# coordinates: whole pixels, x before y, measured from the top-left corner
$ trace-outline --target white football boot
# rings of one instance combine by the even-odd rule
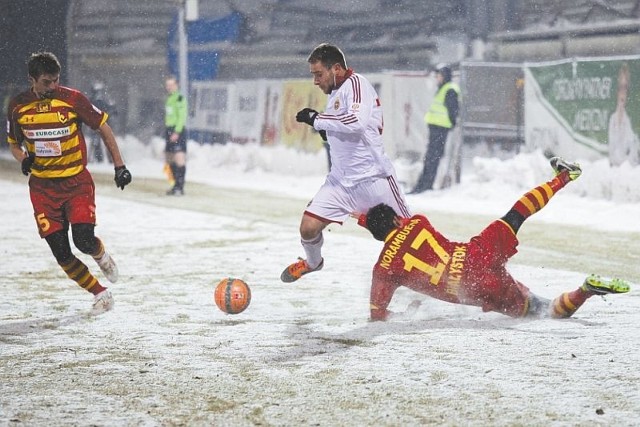
[[[103,255],[100,259],[96,261],[101,270],[107,279],[112,283],[117,282],[119,275],[118,267],[112,257],[105,251]]]
[[[111,293],[108,289],[106,289],[94,296],[94,301],[91,312],[92,315],[98,315],[111,310],[114,306],[114,301],[113,297]]]

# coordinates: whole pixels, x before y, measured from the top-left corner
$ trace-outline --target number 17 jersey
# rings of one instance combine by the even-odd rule
[[[405,220],[403,225],[390,234],[385,241],[385,245],[374,268],[371,292],[371,311],[385,311],[396,289],[401,286],[405,286],[416,291],[447,302],[479,306],[485,311],[497,311],[517,318],[525,312],[529,293],[528,288],[512,277],[506,269],[506,263],[517,251],[518,240],[512,229],[502,220],[495,220],[479,234],[466,243],[450,241],[433,227],[426,217],[418,214]]]
[[[455,303],[459,303],[458,290],[464,269],[467,251],[467,244],[450,241],[435,229],[425,216],[417,215],[404,220],[404,225],[389,235],[385,241],[385,245],[374,268],[371,292],[371,304],[380,309],[385,309],[398,286],[405,286],[438,299]]]

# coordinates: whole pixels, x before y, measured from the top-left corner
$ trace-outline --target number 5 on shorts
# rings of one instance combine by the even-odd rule
[[[46,217],[44,213],[43,213],[36,215],[36,219],[39,227],[42,232],[44,232],[48,231],[51,225],[49,221]]]

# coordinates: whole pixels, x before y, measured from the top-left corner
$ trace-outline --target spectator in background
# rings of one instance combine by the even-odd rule
[[[609,158],[611,166],[618,166],[627,160],[632,166],[638,165],[640,144],[637,136],[634,131],[629,117],[626,110],[627,103],[630,90],[630,70],[628,62],[624,62],[621,66],[619,71],[617,85],[617,102],[615,111],[612,114],[609,121],[608,136]]]
[[[332,222],[342,224],[354,211],[366,211],[374,205],[383,202],[392,207],[399,215],[409,216],[404,197],[397,184],[394,167],[385,153],[382,139],[383,125],[383,111],[377,92],[366,78],[347,67],[343,52],[336,46],[324,43],[315,48],[308,57],[309,69],[315,83],[328,97],[325,112],[318,112],[310,108],[304,108],[296,114],[296,121],[313,127],[328,142],[331,167],[326,179],[303,213],[299,229],[303,248],[307,257],[291,264],[281,273],[282,282],[294,282],[304,275],[322,269],[324,262],[321,252],[323,244],[323,229]]]
[[[459,99],[460,89],[458,85],[452,82],[452,70],[447,64],[439,64],[435,71],[438,84],[438,89],[430,107],[425,116],[425,121],[428,125],[429,139],[424,159],[424,164],[422,172],[415,187],[409,194],[416,194],[432,189],[437,173],[439,164],[444,152],[449,131],[456,125],[459,109]]]
[[[178,80],[172,76],[165,80],[165,87],[168,94],[165,104],[165,133],[166,143],[165,148],[166,160],[169,165],[174,181],[173,187],[167,191],[166,195],[183,195],[186,172],[186,162],[187,140],[186,135],[187,103],[185,98],[179,91]]]

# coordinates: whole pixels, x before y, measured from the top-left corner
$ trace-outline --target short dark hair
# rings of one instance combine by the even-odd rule
[[[329,68],[336,64],[340,64],[345,69],[347,69],[346,60],[344,54],[337,46],[326,43],[322,43],[315,48],[308,57],[308,63],[314,63],[320,61],[324,67]]]
[[[50,52],[36,52],[31,55],[27,63],[29,76],[36,79],[45,74],[55,75],[60,73],[61,67],[60,63],[55,55]]]
[[[366,226],[376,240],[383,241],[396,226],[395,220],[398,215],[391,206],[382,203],[370,208],[366,215]]]

